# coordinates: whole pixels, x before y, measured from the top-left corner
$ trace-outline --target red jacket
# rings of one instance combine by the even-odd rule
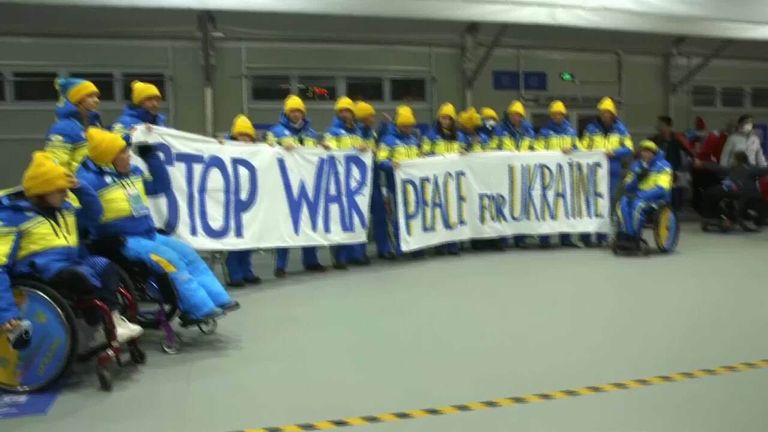
[[[722,151],[728,137],[726,133],[717,134],[713,133],[709,133],[705,139],[697,156],[697,158],[704,161],[719,162]]]

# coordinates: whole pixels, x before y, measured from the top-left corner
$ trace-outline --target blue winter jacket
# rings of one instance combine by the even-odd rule
[[[325,138],[325,144],[332,149],[344,150],[357,149],[363,144],[362,132],[356,122],[352,127],[347,126],[344,121],[337,117],[335,117],[330,128],[326,131]]]
[[[47,132],[45,143],[45,150],[52,155],[57,162],[74,173],[82,160],[87,156],[87,141],[85,133],[88,126],[102,127],[100,114],[96,112],[88,112],[88,125],[84,125],[80,110],[67,100],[57,106],[55,113],[57,119]]]
[[[584,149],[588,151],[612,151],[613,155],[610,158],[610,173],[612,177],[620,176],[622,170],[622,160],[633,153],[633,146],[631,137],[626,127],[620,120],[616,119],[610,128],[606,128],[600,120],[597,119],[587,125],[582,137],[581,143]]]
[[[524,119],[520,129],[516,128],[514,124],[507,118],[505,118],[501,125],[504,135],[502,138],[502,142],[501,149],[508,151],[517,151],[521,152],[534,151],[534,143],[536,136],[535,132],[532,126],[527,120]]]
[[[316,131],[312,128],[310,119],[306,118],[299,127],[291,123],[287,116],[282,112],[278,123],[271,127],[266,134],[266,140],[268,144],[273,145],[277,144],[281,145],[292,144],[295,146],[312,147],[317,147],[318,143],[318,136]]]
[[[648,201],[659,201],[670,202],[673,179],[673,173],[671,165],[667,162],[663,151],[658,151],[655,157],[649,164],[645,164],[642,160],[637,160],[633,162],[625,179],[625,193],[630,194],[635,194],[637,199]]]
[[[127,144],[131,145],[130,135],[131,129],[138,125],[146,123],[163,127],[167,125],[166,118],[163,114],[153,114],[144,108],[129,103],[124,109],[122,115],[111,125],[111,130],[122,135]]]
[[[132,165],[129,175],[120,174],[110,166],[98,165],[89,158],[85,159],[77,173],[77,177],[80,183],[90,185],[96,192],[103,211],[99,223],[95,225],[91,231],[95,237],[130,236],[140,236],[148,238],[153,238],[156,232],[154,220],[150,214],[134,215],[128,196],[130,192],[138,192],[145,206],[148,206],[148,195],[155,195],[164,194],[170,190],[171,184],[167,169],[156,152],[152,152],[145,159],[151,175],[147,176],[139,166]]]
[[[581,146],[577,135],[577,131],[573,128],[568,120],[564,119],[560,124],[550,120],[547,125],[540,130],[536,143],[537,149],[543,151],[562,151],[567,149],[574,150],[580,150]]]
[[[399,162],[409,160],[417,159],[423,156],[422,148],[420,142],[419,137],[414,133],[406,135],[397,130],[389,134],[382,139],[376,153],[376,159],[382,169],[391,170],[392,166],[392,162]]]
[[[59,210],[37,208],[25,197],[22,191],[13,191],[0,197],[0,325],[20,315],[12,295],[10,277],[17,276],[33,276],[48,280],[52,279],[57,273],[67,267],[77,264],[80,256],[78,225],[92,225],[98,223],[101,207],[94,191],[85,184],[72,191],[80,203],[80,207],[68,200]]]

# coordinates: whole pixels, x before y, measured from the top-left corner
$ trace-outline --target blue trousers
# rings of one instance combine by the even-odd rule
[[[345,245],[340,245],[333,248],[333,257],[336,264],[346,265],[354,262],[358,262],[363,260],[367,253],[367,243],[361,243],[363,244]]]
[[[387,180],[391,176],[383,170],[376,168],[374,171],[371,201],[371,206],[373,233],[378,255],[383,256],[394,252],[391,243],[390,234],[391,230],[390,223],[383,192],[382,191],[382,176],[385,177],[384,185],[388,184]]]
[[[174,284],[178,294],[180,310],[193,318],[199,319],[216,312],[218,307],[222,307],[231,303],[231,298],[211,270],[194,249],[182,242],[167,236],[158,234],[151,238],[132,236],[126,237],[122,253],[129,259],[144,262],[154,271],[158,273],[167,273]]]
[[[459,254],[461,249],[460,246],[462,245],[458,242],[453,242],[437,246],[437,250],[444,253],[455,255]]]
[[[305,268],[313,266],[319,265],[319,261],[316,247],[304,247],[302,250],[302,263]],[[284,248],[276,249],[276,270],[285,270],[287,266],[289,254],[289,249]]]
[[[229,283],[239,283],[257,278],[251,267],[252,266],[251,259],[252,251],[248,250],[242,250],[240,251],[236,251],[228,252],[225,263],[227,271],[227,278]]]
[[[374,223],[374,237],[376,242],[378,254],[381,256],[393,254],[402,255],[402,251],[400,248],[400,239],[399,226],[397,218],[397,210],[395,204],[395,187],[394,172],[381,170],[385,177],[385,186],[390,198],[390,210],[388,213],[385,203],[383,194],[380,187],[373,188],[378,190],[381,198],[379,206],[374,205],[374,211],[373,215]],[[373,194],[372,201],[375,202]]]
[[[654,200],[650,201],[624,196],[621,200],[619,206],[619,217],[621,230],[628,235],[636,238],[642,236],[642,229],[645,223],[645,219],[649,209],[656,205],[663,203],[663,201]]]

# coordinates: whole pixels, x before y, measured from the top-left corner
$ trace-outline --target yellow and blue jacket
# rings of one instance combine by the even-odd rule
[[[378,139],[378,133],[372,128],[366,126],[360,123],[358,126],[360,133],[362,141],[368,148],[370,150],[375,152],[377,147]]]
[[[84,124],[80,112],[77,107],[65,99],[57,107],[55,111],[57,121],[50,127],[45,140],[45,150],[51,154],[61,166],[67,167],[72,173],[76,172],[80,163],[88,154],[86,137],[85,132],[88,126],[102,126],[100,115],[96,112],[88,112],[88,125]]]
[[[311,148],[319,146],[317,132],[311,126],[311,121],[305,118],[301,125],[297,126],[291,123],[287,116],[281,112],[279,123],[271,127],[266,134],[266,142],[271,145],[281,145],[292,144],[295,146],[301,146]]]
[[[535,145],[536,149],[540,151],[563,151],[567,149],[574,150],[582,150],[577,133],[568,120],[564,119],[559,125],[552,120],[544,127],[540,130]]]
[[[583,149],[589,151],[612,151],[614,155],[610,158],[610,174],[614,177],[621,174],[622,168],[621,160],[633,154],[633,145],[631,137],[627,129],[623,123],[617,119],[614,122],[610,127],[606,127],[598,118],[596,120],[588,124],[583,134],[581,142]]]
[[[95,192],[85,184],[72,190],[82,207],[68,201],[58,210],[37,208],[25,197],[22,191],[11,192],[0,197],[0,324],[19,316],[11,290],[10,278],[16,276],[35,276],[48,281],[66,267],[76,264],[80,256],[78,225],[85,226],[96,223],[100,217],[100,206]]]
[[[446,130],[436,123],[425,135],[422,139],[422,155],[437,155],[456,154],[465,149],[466,143],[466,138],[462,132],[457,130]]]
[[[503,142],[504,132],[501,127],[497,125],[493,126],[488,126],[484,125],[477,129],[477,133],[483,137],[483,141],[487,143],[482,151],[488,151],[501,150]]]
[[[503,133],[501,144],[501,150],[523,152],[535,151],[535,147],[534,147],[536,136],[533,128],[527,120],[523,120],[523,122],[520,129],[519,129],[507,119],[505,119],[501,126]]]
[[[325,140],[325,144],[332,149],[341,150],[346,150],[359,149],[364,142],[362,137],[362,133],[359,127],[356,123],[351,127],[347,126],[339,117],[335,117],[330,128],[327,131],[324,138]]]
[[[131,144],[130,135],[132,129],[136,126],[142,124],[150,124],[163,127],[167,125],[166,117],[162,114],[154,114],[143,108],[129,103],[125,108],[121,116],[112,124],[111,129],[113,132],[121,134],[126,143]]]
[[[673,181],[673,173],[671,165],[665,159],[664,152],[658,151],[655,157],[648,165],[639,159],[633,162],[625,179],[625,193],[630,194],[635,194],[637,199],[645,201],[663,201],[667,202],[671,201],[671,192]]]
[[[397,130],[383,137],[376,154],[376,160],[382,168],[391,169],[391,163],[417,159],[423,156],[423,154],[418,136],[414,133],[406,135]]]
[[[477,128],[473,133],[465,133],[465,147],[468,151],[473,153],[497,150],[491,146],[494,146],[489,135],[480,131],[481,128]]]
[[[98,165],[89,158],[85,159],[77,173],[77,178],[81,184],[87,184],[98,194],[98,203],[103,209],[100,219],[89,232],[96,237],[131,236],[137,236],[153,238],[156,231],[154,220],[149,213],[138,216],[134,215],[129,196],[138,193],[144,205],[148,206],[148,195],[164,194],[170,190],[171,184],[167,169],[157,154],[153,151],[145,159],[151,175],[145,175],[142,169],[135,165],[131,166],[130,174],[126,175],[118,173],[115,169],[110,166]]]

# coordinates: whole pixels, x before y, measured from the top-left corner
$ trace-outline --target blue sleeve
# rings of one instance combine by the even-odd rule
[[[650,201],[654,201],[662,199],[667,195],[667,191],[660,186],[657,186],[653,188],[648,190],[637,192],[637,198],[643,200]]]
[[[171,190],[171,183],[169,174],[167,168],[156,151],[153,151],[144,159],[147,165],[151,178],[144,177],[144,184],[147,195],[155,195],[164,194]]]
[[[0,254],[0,258],[3,264],[0,268],[0,324],[4,324],[12,319],[20,317],[20,313],[15,301],[12,290],[11,281],[8,272],[16,252],[18,245],[18,236],[16,231],[6,230],[0,237],[0,246],[3,250]]]
[[[629,156],[633,153],[631,149],[624,146],[620,147],[614,151],[613,155],[613,159],[622,159]]]
[[[78,225],[87,228],[98,224],[103,214],[103,208],[98,196],[92,187],[88,183],[80,182],[80,186],[72,190],[72,192],[76,197],[80,203],[80,207],[77,211],[76,216]]]

